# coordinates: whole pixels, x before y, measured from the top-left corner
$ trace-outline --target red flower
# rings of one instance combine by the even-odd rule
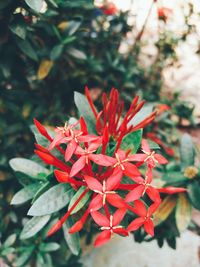
[[[134,208],[131,210],[139,216],[141,217],[137,218],[130,223],[127,229],[129,231],[135,231],[141,227],[143,225],[144,225],[144,229],[149,235],[154,236],[154,226],[151,217],[152,215],[158,207],[158,203],[152,204],[147,210],[143,202],[139,200],[136,200],[134,203]]]
[[[84,176],[84,178],[89,188],[97,194],[92,200],[90,203],[90,208],[92,211],[100,209],[103,206],[108,202],[111,205],[118,208],[123,208],[127,205],[126,204],[122,198],[114,191],[116,189],[120,182],[121,178],[118,176],[119,177],[114,176],[110,176],[107,180],[103,180],[103,184],[102,184],[96,179],[92,177],[88,176]]]
[[[112,166],[114,169],[114,173],[115,173],[121,176],[122,179],[123,175],[123,174],[134,180],[136,182],[140,182],[140,178],[138,178],[140,175],[140,173],[138,169],[135,165],[130,163],[130,161],[134,161],[132,160],[132,156],[130,155],[127,156],[125,152],[123,150],[119,149],[115,154],[115,158],[110,157],[105,155],[99,154],[100,155],[95,155],[95,157],[91,158],[96,164],[104,166]]]
[[[187,189],[185,188],[177,188],[172,186],[168,186],[170,187],[160,188],[157,190],[161,193],[170,194],[174,194],[178,193],[187,192]]]
[[[96,239],[94,243],[94,246],[97,247],[102,245],[106,243],[110,240],[111,236],[111,235],[115,233],[120,235],[127,236],[128,234],[128,232],[120,225],[119,224],[123,219],[126,213],[126,209],[118,209],[114,214],[109,216],[109,219],[104,215],[97,211],[92,212],[91,215],[96,223],[100,226],[101,226],[102,233],[99,234]]]
[[[130,157],[132,161],[138,161],[144,163],[146,162],[149,168],[154,168],[156,165],[156,163],[163,164],[167,164],[168,162],[162,155],[158,154],[154,151],[151,151],[147,141],[143,139],[142,142],[142,152],[143,150],[144,154],[137,154],[133,155]]]
[[[141,176],[141,182],[139,182],[139,184],[135,186],[135,188],[126,195],[125,201],[127,202],[131,202],[137,200],[141,197],[146,193],[153,202],[158,202],[159,204],[161,200],[160,197],[158,190],[152,186],[151,187],[152,177],[152,170],[150,169],[149,168],[146,174],[145,178],[144,180]]]
[[[103,12],[105,15],[116,15],[118,11],[118,10],[115,4],[111,2],[109,3],[107,3],[107,4],[100,7],[100,8]]]
[[[71,177],[74,176],[86,166],[84,165],[88,165],[89,164],[89,160],[94,158],[95,156],[93,154],[101,144],[102,142],[101,138],[97,139],[96,140],[96,141],[90,144],[88,148],[83,149],[82,147],[78,146],[75,151],[75,155],[79,155],[80,157],[73,165],[71,169],[70,175]]]
[[[160,9],[159,7],[157,11],[158,15],[159,19],[160,19],[166,22],[169,16],[173,13],[172,9],[165,7],[161,7]]]

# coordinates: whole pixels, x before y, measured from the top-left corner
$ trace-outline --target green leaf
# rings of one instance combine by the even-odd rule
[[[12,32],[16,35],[22,39],[25,39],[26,37],[26,29],[24,24],[20,23],[16,24],[15,22],[15,24],[11,24],[9,27]]]
[[[155,150],[160,149],[160,147],[157,143],[150,140],[148,140],[148,143],[151,150]]]
[[[1,252],[1,256],[5,256],[13,254],[15,252],[15,248],[11,247],[8,247],[4,248]]]
[[[33,250],[34,250],[34,246],[30,246],[32,247],[29,247],[23,250],[23,251],[20,255],[15,262],[15,266],[17,267],[21,267],[22,266],[31,258]]]
[[[60,44],[55,46],[54,46],[50,54],[50,59],[54,61],[58,59],[62,53],[64,48],[64,45]]]
[[[84,207],[88,200],[89,200],[91,193],[89,190],[84,197],[80,200],[78,204],[75,208],[71,213],[72,214],[76,213],[77,212]],[[71,207],[74,203],[80,196],[86,188],[83,186],[81,187],[80,187],[78,191],[76,193],[72,198],[69,204],[68,209],[72,208]]]
[[[28,40],[24,40],[17,38],[16,41],[17,44],[20,49],[24,54],[30,58],[35,61],[38,61],[38,57],[35,51]]]
[[[200,187],[198,182],[195,182],[191,183],[188,187],[188,194],[193,206],[197,209],[200,210]]]
[[[73,226],[74,222],[71,216],[63,225],[62,227],[63,229],[64,237],[72,253],[77,256],[79,254],[80,250],[80,238],[79,233],[70,234],[68,231]]]
[[[142,138],[142,130],[138,130],[138,131],[133,132],[125,136],[123,139],[120,147],[124,150],[128,150],[131,149],[131,153],[134,154],[135,154],[140,146]]]
[[[165,182],[166,180],[167,185],[168,184],[176,183],[185,182],[189,180],[185,177],[184,176],[181,172],[175,172],[171,171],[173,172],[164,173],[162,178]]]
[[[43,4],[44,1],[42,0],[25,0],[26,3],[30,8],[39,13],[41,11]]]
[[[172,212],[174,209],[176,205],[176,197],[172,195],[168,196],[161,202],[161,203],[159,207],[154,214],[153,221],[154,221],[154,225],[156,226],[160,224],[165,221]]]
[[[39,250],[43,252],[50,252],[58,250],[60,247],[61,246],[57,243],[53,242],[48,242],[50,243],[41,243],[39,247]]]
[[[36,200],[37,199],[45,192],[49,189],[51,188],[51,184],[48,182],[47,182],[43,184],[35,194],[33,200],[32,198],[32,202],[33,204]]]
[[[34,217],[27,221],[20,235],[20,238],[21,240],[30,238],[34,236],[36,234],[46,225],[49,220],[51,216],[50,215],[46,215],[44,216],[40,216]]]
[[[68,22],[68,28],[67,26],[68,34],[69,36],[73,35],[79,28],[82,22],[81,21],[77,21],[73,20],[73,21]]]
[[[75,58],[81,60],[86,60],[87,59],[87,55],[82,51],[71,47],[72,48],[70,48],[67,50],[68,54],[69,54]]]
[[[59,184],[54,186],[43,194],[33,203],[32,207],[28,210],[28,215],[36,216],[40,216],[53,213],[60,210],[68,204],[74,193],[74,190],[67,184]]]
[[[9,161],[9,163],[10,165],[13,170],[16,171],[23,173],[32,177],[33,177],[37,178],[39,174],[43,173],[47,175],[49,173],[48,169],[47,169],[35,162],[31,160],[23,158],[14,158]]]
[[[181,164],[182,170],[189,166],[193,166],[194,164],[195,153],[194,152],[194,148],[191,136],[188,134],[184,134],[181,139],[180,150]]]
[[[77,108],[80,114],[81,115],[83,116],[86,122],[90,132],[95,132],[96,130],[96,120],[94,115],[92,111],[86,98],[83,94],[80,93],[75,91],[74,96],[74,100]]]
[[[13,234],[9,236],[6,240],[3,245],[5,247],[9,247],[13,245],[15,241],[17,236],[15,235],[17,234]]]
[[[33,198],[36,193],[41,186],[41,184],[39,183],[33,183],[35,184],[28,185],[24,188],[17,192],[13,197],[11,201],[11,205],[19,205],[24,203],[28,201]]]
[[[176,218],[176,224],[179,231],[180,232],[185,231],[188,226],[191,220],[191,212],[192,208],[190,203],[188,199],[186,194],[184,193],[180,193],[178,197],[178,202],[177,202],[175,218]]]

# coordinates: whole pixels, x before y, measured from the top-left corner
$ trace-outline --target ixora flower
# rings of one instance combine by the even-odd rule
[[[44,147],[37,143],[35,152],[41,160],[45,163],[54,167],[54,174],[57,182],[69,184],[74,192],[77,196],[68,208],[67,212],[52,226],[48,233],[49,237],[61,228],[63,224],[75,211],[82,201],[86,199],[84,206],[84,212],[79,220],[68,230],[72,234],[81,230],[89,216],[93,219],[96,224],[100,227],[101,232],[95,241],[95,246],[99,246],[108,242],[113,234],[118,234],[123,236],[127,236],[129,232],[135,231],[142,226],[147,233],[153,236],[154,229],[152,216],[159,206],[162,200],[160,194],[173,194],[186,191],[186,188],[177,188],[173,187],[161,188],[157,188],[152,185],[153,175],[153,169],[160,164],[167,164],[167,160],[160,154],[151,150],[147,140],[142,139],[142,129],[151,122],[157,114],[154,112],[135,125],[130,123],[134,116],[139,113],[145,102],[138,102],[139,98],[136,96],[133,100],[127,112],[124,112],[124,105],[123,101],[119,100],[119,94],[116,89],[112,89],[109,98],[103,92],[102,101],[102,110],[98,112],[94,105],[90,96],[88,89],[86,87],[86,98],[96,123],[96,132],[88,132],[89,127],[86,122],[87,116],[83,116],[74,124],[65,123],[64,127],[56,127],[54,136],[49,133],[43,125],[36,120],[34,120],[36,126],[40,134],[47,139],[49,143],[48,147]],[[135,216],[139,216],[128,225],[123,218],[131,213]],[[128,143],[132,143],[133,147],[138,149],[131,149]]]

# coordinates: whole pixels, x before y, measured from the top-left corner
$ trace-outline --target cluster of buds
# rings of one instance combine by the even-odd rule
[[[102,109],[99,113],[93,103],[88,89],[86,88],[85,92],[88,103],[96,119],[96,134],[90,134],[85,120],[82,116],[75,124],[65,124],[64,127],[57,127],[55,130],[55,138],[51,137],[43,125],[35,119],[35,124],[39,132],[50,141],[50,145],[47,149],[36,143],[36,148],[35,152],[45,163],[55,167],[54,175],[59,183],[69,183],[76,191],[81,187],[83,188],[82,192],[63,217],[52,226],[48,233],[48,237],[59,230],[85,195],[89,193],[89,198],[82,217],[73,225],[69,231],[72,234],[81,230],[88,217],[91,216],[96,224],[99,225],[102,232],[96,238],[94,245],[99,246],[107,242],[113,234],[117,234],[125,236],[143,226],[145,231],[152,236],[154,235],[154,227],[152,216],[159,206],[161,202],[160,192],[172,194],[185,191],[185,188],[157,188],[152,185],[153,171],[157,164],[166,164],[167,160],[161,155],[151,150],[147,140],[142,140],[141,147],[138,153],[132,153],[130,149],[125,150],[120,147],[124,137],[144,127],[154,120],[156,113],[154,112],[136,125],[131,125],[130,122],[136,114],[140,111],[145,101],[139,102],[138,97],[134,98],[128,111],[124,114],[124,102],[119,100],[119,94],[116,89],[112,89],[109,98],[104,92],[102,96]],[[124,217],[127,216],[127,212],[132,213],[134,218],[126,228],[123,224]],[[52,153],[56,149],[59,151],[63,160],[57,157]],[[149,206],[143,201],[148,198]]]

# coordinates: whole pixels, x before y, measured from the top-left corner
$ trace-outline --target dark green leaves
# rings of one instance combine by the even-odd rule
[[[192,139],[189,134],[185,134],[182,136],[180,150],[181,164],[182,170],[189,166],[193,166],[194,164],[194,159],[195,155],[194,150]]]
[[[9,163],[11,167],[14,171],[23,173],[31,177],[38,177],[38,175],[42,173],[47,174],[50,172],[45,168],[37,163],[31,160],[23,158],[14,158],[10,160]]]
[[[50,243],[42,243],[39,247],[40,251],[45,252],[50,252],[58,250],[60,247],[61,246],[57,243],[53,242],[48,242]]]
[[[23,40],[19,38],[17,38],[16,41],[17,44],[20,49],[26,56],[35,61],[38,61],[38,57],[36,51],[35,53],[35,49],[32,46],[28,40]]]
[[[140,146],[142,138],[142,130],[138,130],[138,131],[133,132],[125,136],[122,141],[121,146],[121,147],[123,150],[127,150],[131,149],[131,153],[135,154]]]
[[[25,224],[20,236],[20,239],[27,239],[32,237],[36,234],[46,225],[50,218],[50,215],[46,215],[44,216],[40,216],[34,217],[27,221],[26,224]]]
[[[95,132],[95,129],[96,121],[95,117],[93,113],[85,96],[82,94],[78,92],[75,92],[74,95],[74,100],[77,108],[81,116],[83,116],[87,124],[89,129],[94,132]]]
[[[188,194],[193,206],[197,209],[200,210],[200,186],[198,182],[195,182],[191,183],[188,187]]]
[[[28,214],[28,215],[35,216],[40,216],[54,213],[54,212],[58,211],[67,205],[74,193],[74,190],[67,184],[58,184],[53,187],[40,196],[33,204],[31,208],[29,209]]]
[[[71,216],[63,225],[63,229],[64,237],[71,251],[74,255],[78,255],[80,251],[80,240],[79,233],[71,234],[68,232],[70,228],[71,228],[74,223],[73,219],[72,218]]]
[[[24,203],[33,198],[34,196],[41,186],[40,183],[33,183],[35,184],[31,184],[22,189],[14,195],[14,196],[11,201],[11,204],[14,205],[19,205]]]

